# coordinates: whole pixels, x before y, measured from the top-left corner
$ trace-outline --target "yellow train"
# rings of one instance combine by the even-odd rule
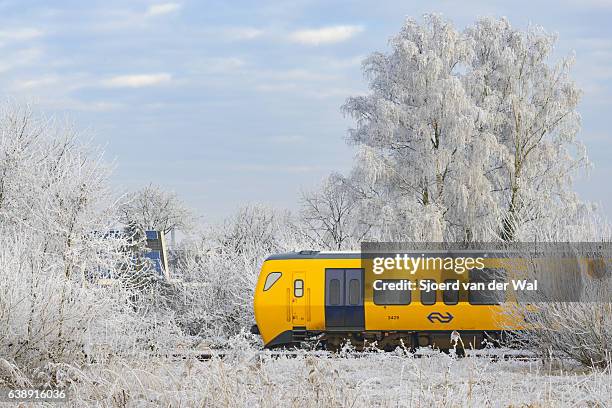
[[[260,334],[267,348],[295,345],[308,340],[316,340],[330,349],[336,349],[344,340],[349,340],[358,348],[375,342],[378,348],[391,349],[402,344],[408,347],[431,346],[446,349],[451,347],[451,333],[459,333],[465,347],[481,348],[485,339],[497,341],[506,328],[519,326],[501,311],[500,302],[506,299],[506,291],[482,291],[458,289],[454,282],[486,281],[491,279],[491,271],[503,271],[504,258],[486,258],[482,269],[469,271],[461,275],[438,268],[417,270],[407,275],[404,271],[392,270],[380,275],[373,273],[372,260],[362,259],[360,252],[332,252],[303,251],[293,253],[273,255],[266,259],[262,266],[254,297],[255,325],[251,332]],[[409,281],[424,282],[428,289],[409,290],[401,287]]]

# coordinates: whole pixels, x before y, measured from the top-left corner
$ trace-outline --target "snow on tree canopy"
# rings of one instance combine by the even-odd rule
[[[556,38],[539,27],[529,27],[526,31],[514,30],[506,19],[483,18],[463,31],[458,31],[450,22],[437,15],[426,15],[423,25],[409,18],[399,33],[390,40],[390,53],[373,53],[363,63],[364,73],[369,82],[369,94],[348,98],[342,110],[356,121],[356,126],[349,130],[349,141],[358,147],[357,161],[347,182],[353,187],[364,209],[359,215],[363,223],[374,226],[380,239],[471,241],[497,239],[512,240],[533,238],[563,215],[568,225],[581,219],[589,207],[582,204],[572,190],[573,179],[579,169],[588,166],[585,147],[575,139],[580,129],[580,118],[576,110],[580,97],[580,91],[569,76],[572,59],[567,57],[555,63],[550,60]]]

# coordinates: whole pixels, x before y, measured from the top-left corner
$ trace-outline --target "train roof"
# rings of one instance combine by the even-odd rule
[[[455,256],[490,257],[495,254],[500,258],[515,256],[521,257],[538,256],[595,256],[609,258],[612,253],[612,242],[557,243],[523,242],[525,243],[472,243],[469,248],[465,248],[465,244],[457,243],[399,243],[368,244],[362,250],[344,251],[330,251],[304,250],[270,255],[266,260],[332,259],[364,259],[378,257],[393,257],[397,254],[405,254],[428,257]]]
[[[415,249],[408,251],[368,252],[356,251],[327,251],[305,250],[284,253],[274,254],[265,259],[266,261],[273,260],[287,260],[310,259],[352,259],[369,258],[383,256],[392,256],[405,253],[421,256],[431,256],[468,254],[476,256],[483,256],[485,257],[497,252],[507,254],[507,251],[498,251],[494,250],[488,251],[484,251],[480,249],[454,250],[419,250]]]
[[[325,251],[305,250],[293,252],[274,254],[265,259],[267,260],[265,261],[272,260],[306,259],[357,259],[361,258],[361,251]]]

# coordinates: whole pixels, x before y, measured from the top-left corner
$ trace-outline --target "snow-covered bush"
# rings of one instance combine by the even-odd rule
[[[253,309],[253,295],[260,268],[265,258],[272,254],[303,249],[299,235],[294,229],[290,214],[260,205],[242,207],[232,216],[219,225],[210,227],[198,237],[185,242],[179,251],[176,271],[183,280],[174,296],[178,322],[186,329],[187,333],[211,339],[225,339],[254,324]]]
[[[7,362],[29,372],[49,361],[75,363],[102,359],[135,351],[143,346],[139,340],[150,335],[140,322],[133,291],[120,278],[109,285],[101,285],[99,278],[124,277],[130,272],[131,256],[125,249],[131,245],[122,234],[110,233],[117,225],[115,211],[117,203],[107,183],[110,169],[102,160],[102,153],[78,141],[77,134],[70,126],[35,114],[28,107],[0,106],[0,354]]]
[[[548,358],[553,356],[573,359],[588,367],[607,367],[612,361],[612,254],[609,243],[556,244],[549,254],[545,249],[544,256],[526,257],[527,268],[520,268],[521,279],[525,278],[533,281],[538,280],[538,291],[521,293],[517,291],[518,303],[505,303],[504,312],[517,322],[524,322],[524,330],[511,333],[510,340],[521,348],[536,351],[542,358]]]
[[[612,302],[548,302],[535,304],[528,310],[522,309],[520,314],[528,322],[529,330],[514,333],[512,337],[522,348],[537,351],[542,358],[559,357],[569,357],[588,367],[607,367],[612,361]]]

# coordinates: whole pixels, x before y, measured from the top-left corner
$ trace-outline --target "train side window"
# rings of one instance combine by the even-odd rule
[[[425,305],[434,305],[436,302],[436,291],[434,290],[420,290],[420,299],[422,304]],[[425,281],[431,283],[435,283],[436,281],[432,279],[425,280]]]
[[[360,295],[360,286],[359,280],[355,279],[351,279],[349,282],[349,305],[359,305]]]
[[[340,305],[340,283],[339,279],[331,279],[329,282],[329,304],[332,305]]]
[[[263,290],[266,291],[270,289],[280,278],[283,274],[280,272],[270,272],[266,278],[266,279]]]
[[[506,273],[504,269],[484,268],[482,269],[472,269],[470,272],[470,283],[477,283],[484,284],[485,288],[484,290],[470,290],[468,294],[468,300],[471,305],[497,305],[505,301],[505,296],[506,294],[504,290],[488,290],[488,284],[493,281],[499,282],[501,283],[506,282]]]
[[[450,305],[455,305],[458,303],[459,299],[459,291],[454,289],[443,290],[443,300],[445,304]],[[446,283],[450,284],[454,283],[459,281],[455,279],[448,279],[443,282]]]
[[[373,299],[375,305],[407,305],[411,303],[411,290],[408,288],[398,290],[394,288],[393,289],[389,288],[389,285],[393,285],[401,283],[402,279],[389,279],[385,280],[381,280],[384,288],[378,289],[374,288]]]
[[[303,280],[299,279],[298,279],[294,281],[294,296],[297,297],[302,297],[304,293],[304,284]]]

